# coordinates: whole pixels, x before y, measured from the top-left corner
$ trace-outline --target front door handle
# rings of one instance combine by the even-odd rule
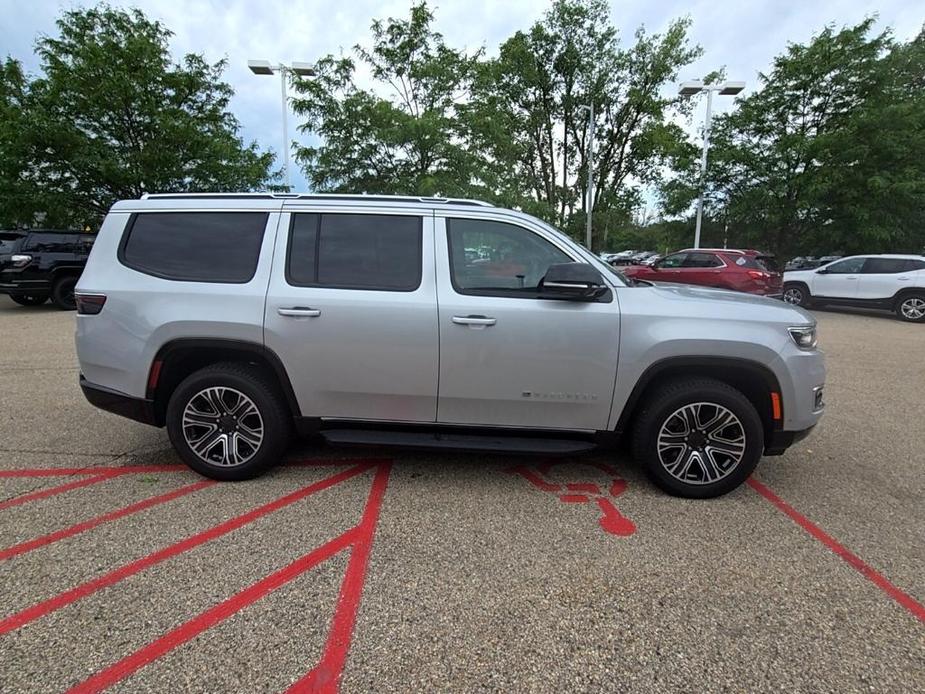
[[[496,319],[482,315],[471,315],[467,316],[452,316],[452,322],[456,324],[473,326],[478,327],[482,327],[491,326],[496,324]]]
[[[321,315],[321,311],[318,309],[314,309],[306,307],[296,306],[297,307],[285,308],[278,308],[278,314],[282,316],[291,317],[317,317]]]

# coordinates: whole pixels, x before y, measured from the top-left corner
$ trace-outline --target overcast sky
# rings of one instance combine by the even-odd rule
[[[411,0],[341,0],[137,0],[133,2],[111,0],[111,5],[140,7],[149,17],[161,20],[175,33],[170,47],[176,57],[190,52],[203,53],[210,62],[226,57],[230,62],[225,78],[237,92],[231,106],[243,126],[243,138],[279,152],[281,143],[280,85],[277,77],[255,77],[246,68],[247,59],[311,62],[319,56],[348,50],[357,43],[367,43],[372,19],[406,15]],[[826,24],[849,25],[877,13],[881,28],[891,27],[898,39],[907,40],[917,33],[925,20],[923,0],[778,0],[725,2],[718,0],[638,0],[631,2],[612,0],[612,18],[627,43],[640,24],[653,33],[662,31],[673,18],[689,15],[693,21],[691,40],[704,48],[704,56],[680,75],[680,79],[696,78],[723,66],[729,79],[745,80],[749,88],[757,85],[757,72],[767,70],[773,57],[783,51],[788,42],[804,42]],[[473,50],[483,47],[494,54],[499,43],[519,29],[525,29],[540,17],[550,3],[540,0],[443,0],[434,3],[437,28],[451,46]],[[20,59],[31,72],[39,66],[32,49],[37,35],[55,33],[54,21],[61,11],[93,3],[50,0],[0,0],[0,53]],[[305,178],[292,167],[295,190],[305,190]],[[295,129],[295,120],[290,116],[290,133],[297,140],[306,141]],[[732,107],[732,99],[718,99],[717,111]]]

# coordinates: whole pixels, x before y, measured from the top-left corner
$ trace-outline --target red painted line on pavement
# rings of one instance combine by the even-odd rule
[[[598,485],[594,483],[567,483],[566,486],[567,490],[571,492],[575,492],[593,494],[601,494],[600,489]]]
[[[518,466],[507,471],[513,474],[518,474],[522,476],[535,487],[543,491],[554,492],[560,491],[561,486],[557,484],[553,484],[548,482],[528,468],[522,466]]]
[[[282,569],[266,577],[190,620],[149,644],[70,689],[68,694],[85,694],[99,692],[113,685],[224,620],[349,546],[356,536],[357,528],[354,527],[298,559]]]
[[[589,499],[588,496],[581,494],[563,494],[558,497],[560,501],[567,503],[581,503],[588,502]]]
[[[391,463],[387,462],[379,465],[361,521],[356,527],[359,535],[353,546],[321,662],[304,677],[296,682],[287,690],[287,694],[299,694],[307,692],[322,692],[326,694],[336,694],[351,642],[376,527],[391,469]]]
[[[390,463],[379,464],[360,522],[328,542],[300,557],[288,565],[240,591],[236,594],[191,619],[126,657],[92,676],[69,690],[69,694],[88,694],[102,691],[123,680],[154,661],[213,627],[347,548],[353,546],[351,556],[341,590],[340,601],[337,607],[323,662],[333,637],[343,638],[343,624],[338,624],[338,617],[345,608],[344,593],[346,584],[351,583],[351,596],[355,591],[358,602],[364,576],[357,568],[355,559],[365,546],[367,558],[390,470]],[[359,587],[352,586],[359,572]],[[350,631],[346,635],[346,643],[349,647]],[[366,572],[364,558],[362,571]],[[338,675],[344,664],[342,659]]]
[[[606,532],[619,536],[628,536],[633,535],[636,531],[636,527],[634,523],[619,512],[608,499],[599,497],[596,500],[603,514],[599,521],[601,528]]]
[[[192,472],[188,466],[181,464],[167,464],[161,465],[104,466],[72,468],[31,468],[11,470],[0,470],[0,478],[41,477],[91,475],[109,474],[113,475],[170,472]],[[321,460],[308,459],[283,462],[282,467],[343,467],[357,464],[357,462],[371,462],[371,459],[363,459]]]
[[[98,475],[71,482],[10,499],[0,503],[0,510],[24,504],[28,502],[43,499],[61,494],[74,489],[90,486],[107,480],[113,477],[109,474]]]
[[[31,540],[22,542],[0,551],[0,560],[11,558],[89,530],[105,523],[116,520],[141,511],[170,501],[215,484],[211,479],[191,484],[169,492],[143,500],[125,507],[47,534]]]
[[[7,633],[150,567],[228,533],[319,491],[340,483],[370,469],[371,464],[363,463],[299,489],[287,495],[157,551],[71,589],[0,620],[0,635]]]
[[[114,475],[136,473],[147,473],[185,471],[191,470],[188,466],[180,464],[173,465],[123,466],[103,466],[72,468],[32,468],[12,470],[0,470],[0,478],[39,477],[94,475]]]
[[[874,569],[778,496],[768,487],[753,478],[749,478],[747,482],[757,492],[810,534],[815,539],[823,544],[854,568],[862,575],[877,586],[895,601],[925,623],[925,606],[901,590]]]
[[[628,485],[627,480],[619,479],[615,479],[612,484],[609,491],[611,496],[616,497],[620,496],[627,489]]]

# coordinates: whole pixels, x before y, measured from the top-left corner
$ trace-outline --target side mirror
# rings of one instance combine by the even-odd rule
[[[544,298],[552,298],[585,301],[590,301],[598,298],[607,292],[608,288],[599,271],[590,264],[582,263],[564,263],[550,265],[546,274],[539,283],[539,288]]]
[[[828,274],[828,270],[825,268],[819,268],[821,269],[817,269],[816,272],[818,274]]]

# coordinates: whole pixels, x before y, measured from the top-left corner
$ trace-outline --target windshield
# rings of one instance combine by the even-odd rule
[[[17,252],[18,249],[23,236],[19,234],[0,234],[0,254],[11,254]]]

